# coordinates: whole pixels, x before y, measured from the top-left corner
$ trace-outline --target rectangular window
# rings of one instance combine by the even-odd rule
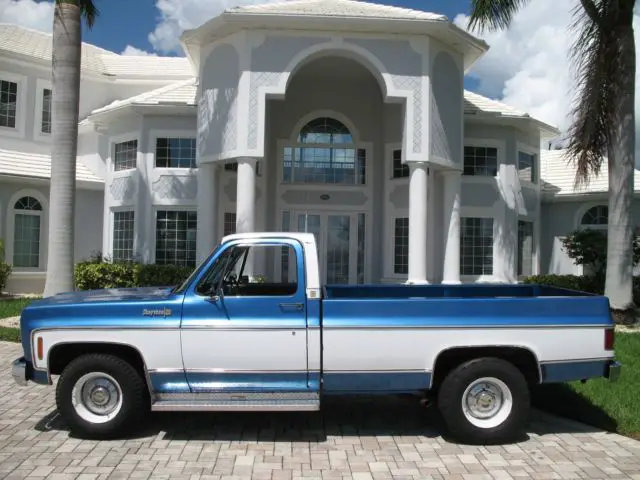
[[[215,291],[217,285],[221,285],[225,296],[264,296],[287,297],[294,295],[298,289],[297,273],[294,268],[287,278],[278,279],[275,272],[281,271],[283,267],[277,264],[279,259],[289,258],[296,265],[296,252],[290,245],[240,245],[227,248],[212,265],[196,288],[196,292],[201,295],[212,295]],[[266,265],[272,265],[277,261],[275,271]],[[282,254],[283,249],[287,251],[287,255]],[[238,281],[231,281],[233,275]],[[220,283],[221,275],[225,275]],[[262,259],[267,261],[258,261]]]
[[[156,263],[161,264],[170,264],[182,266],[194,267],[196,258],[197,211],[170,211],[158,211],[156,217]]]
[[[408,262],[409,264],[408,252],[409,240],[408,242],[409,232],[409,219],[405,217],[403,218],[395,218],[394,241],[394,274],[408,274]]]
[[[17,104],[17,96],[18,84],[10,81],[0,80],[0,127],[16,128]]]
[[[134,211],[118,211],[114,213],[113,240],[113,262],[125,262],[134,260],[133,259],[134,225]]]
[[[196,142],[195,138],[156,138],[155,168],[196,168]]]
[[[476,276],[493,274],[493,218],[468,218],[461,218],[461,252],[460,273],[463,275],[471,275]]]
[[[137,164],[137,139],[119,143],[114,145],[114,155],[113,162],[115,171],[127,170],[136,168]]]
[[[534,227],[533,222],[527,221],[518,221],[518,241],[517,274],[519,276],[531,276],[533,273],[533,258],[534,248],[533,239]]]
[[[239,163],[235,162],[224,163],[224,170],[226,171],[233,172],[237,172],[238,170],[238,164]]]
[[[535,171],[536,165],[536,155],[523,152],[518,152],[518,172],[520,180],[526,182],[535,183],[536,181]]]
[[[349,185],[364,185],[366,180],[366,149],[323,147],[304,147],[296,148],[286,147],[284,151],[283,183],[290,184],[326,184]]]
[[[464,146],[464,167],[463,171],[464,175],[479,176],[490,176],[492,177],[497,175],[498,162],[497,157],[497,148],[491,147],[482,147]]]
[[[230,212],[225,212],[224,217],[224,227],[223,225],[224,236],[230,235],[236,233],[236,213]]]
[[[41,133],[50,134],[52,130],[52,90],[48,89],[44,89],[42,93],[42,110],[41,129]]]
[[[393,165],[393,169],[392,178],[404,178],[409,177],[410,171],[409,173],[409,168],[408,164],[402,162],[402,151],[403,150],[399,149],[394,150],[392,155]]]
[[[14,235],[13,266],[18,267],[35,268],[39,267],[40,239],[40,230],[41,218],[39,215],[19,214],[15,215]]]
[[[289,278],[289,269],[291,264],[290,259],[291,249],[287,246],[283,246],[281,249],[280,270],[281,270],[281,279],[283,283],[287,283]],[[289,211],[282,211],[282,232],[289,232],[291,227],[291,217]],[[234,219],[235,222],[235,216]]]

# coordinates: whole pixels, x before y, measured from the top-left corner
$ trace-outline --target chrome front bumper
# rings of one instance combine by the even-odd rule
[[[22,386],[26,386],[28,383],[28,366],[26,361],[23,357],[14,361],[12,365],[12,376],[14,380],[18,385]]]
[[[616,361],[611,361],[608,366],[607,370],[607,374],[606,377],[612,382],[616,382],[619,378],[621,373],[622,365],[620,362]]]

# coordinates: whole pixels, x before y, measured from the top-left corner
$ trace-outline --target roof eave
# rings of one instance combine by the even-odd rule
[[[476,113],[465,113],[463,118],[470,119],[475,119],[481,121],[508,121],[512,120],[518,122],[527,122],[532,124],[540,131],[544,138],[551,136],[558,136],[561,132],[555,127],[545,123],[532,117],[527,114],[522,115],[508,114],[497,112],[480,111]]]
[[[189,57],[189,49],[193,46],[212,41],[218,38],[225,37],[238,30],[254,27],[280,29],[288,28],[293,29],[303,29],[317,24],[319,30],[334,30],[339,31],[388,33],[391,25],[395,26],[394,33],[399,34],[428,35],[438,33],[443,34],[439,29],[446,29],[447,33],[459,39],[463,46],[457,45],[452,45],[463,53],[465,57],[465,71],[471,68],[475,63],[489,48],[488,44],[446,20],[442,19],[411,19],[388,17],[373,17],[283,14],[239,12],[225,12],[195,29],[185,31],[180,38],[182,44]],[[353,26],[359,24],[365,27],[354,31]],[[225,26],[232,28],[224,32]],[[216,35],[216,30],[220,30],[220,35]],[[430,33],[427,29],[433,29]],[[445,40],[447,44],[452,43]]]

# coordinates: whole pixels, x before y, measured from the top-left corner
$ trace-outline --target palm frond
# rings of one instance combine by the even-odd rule
[[[493,31],[508,28],[515,14],[529,2],[529,0],[472,0],[471,5],[471,13],[468,24],[469,30],[477,29],[480,33],[486,30]]]
[[[92,0],[56,0],[56,4],[66,4],[78,6],[80,9],[81,14],[90,30],[94,25],[96,20],[100,13],[94,1]]]
[[[608,156],[619,120],[618,104],[617,100],[623,87],[621,81],[623,77],[624,62],[620,61],[620,50],[612,20],[618,17],[617,2],[606,0],[595,0],[590,2],[597,12],[589,11],[579,6],[573,11],[574,21],[570,28],[576,32],[576,39],[570,49],[570,60],[576,84],[576,97],[571,111],[572,122],[569,132],[568,156],[576,168],[575,187],[586,184],[591,176],[600,174],[604,157]]]

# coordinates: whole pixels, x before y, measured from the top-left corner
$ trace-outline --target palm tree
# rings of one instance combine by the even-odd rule
[[[576,100],[573,107],[573,122],[569,130],[568,154],[576,166],[576,185],[587,182],[591,175],[599,175],[604,158],[608,156],[609,188],[609,207],[607,261],[605,291],[617,320],[626,322],[634,320],[633,283],[633,228],[631,207],[633,198],[635,141],[635,72],[636,68],[633,23],[634,0],[580,0],[573,11],[574,22],[570,27],[578,33],[570,51],[570,58],[576,77]],[[469,29],[492,30],[509,28],[514,15],[530,0],[472,0]]]
[[[52,76],[53,91],[52,100],[52,143],[50,197],[49,206],[50,211],[47,272],[44,296],[74,290],[74,224],[76,165],[79,109],[81,62],[81,22],[83,18],[91,29],[99,12],[91,0],[56,0],[53,23]]]

